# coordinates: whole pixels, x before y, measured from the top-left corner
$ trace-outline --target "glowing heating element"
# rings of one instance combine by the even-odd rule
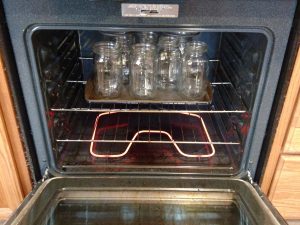
[[[117,158],[125,156],[129,151],[133,143],[135,143],[136,138],[141,134],[147,133],[150,134],[162,134],[167,136],[177,151],[177,152],[183,156],[191,158],[206,158],[211,157],[216,154],[215,153],[215,149],[205,124],[201,116],[197,115],[198,114],[186,113],[180,113],[178,114],[182,114],[198,118],[202,125],[209,143],[210,149],[211,147],[211,152],[208,154],[187,154],[183,152],[174,140],[172,136],[168,132],[160,130],[141,130],[135,133],[135,134],[129,143],[124,152],[123,152],[119,154],[98,154],[93,151],[95,137],[96,135],[97,128],[100,122],[100,118],[107,115],[119,113],[117,112],[106,112],[104,113],[100,113],[95,120],[93,134],[91,139],[90,150],[90,154],[95,157],[102,158]],[[151,141],[148,142],[151,143]]]

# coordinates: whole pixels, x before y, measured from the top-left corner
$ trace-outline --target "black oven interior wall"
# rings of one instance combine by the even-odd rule
[[[237,173],[240,169],[245,143],[249,129],[252,108],[254,103],[267,43],[266,37],[261,33],[213,32],[199,32],[192,39],[204,41],[208,44],[208,53],[210,64],[209,80],[213,90],[213,96],[211,104],[173,104],[121,103],[89,103],[85,98],[85,82],[93,76],[93,57],[92,46],[97,42],[107,38],[101,31],[67,30],[37,30],[32,37],[36,63],[38,68],[40,83],[44,97],[45,113],[48,119],[48,127],[52,145],[52,150],[56,164],[59,169],[69,171],[86,168],[88,170],[109,171],[155,170],[176,172],[179,167],[181,171],[206,173],[231,174]],[[119,154],[127,149],[135,133],[141,130],[159,130],[168,132],[177,143],[177,147],[183,152],[189,154],[200,152],[204,154],[215,148],[215,154],[210,157],[198,158],[189,158],[177,153],[175,146],[166,135],[158,134],[151,135],[151,144],[149,134],[137,136],[138,143],[131,144],[129,153],[120,158],[100,158],[94,157],[90,154],[91,142],[95,121],[101,113],[114,112],[101,116],[101,123],[97,127],[95,147],[97,152]],[[115,109],[122,109],[115,114]]]

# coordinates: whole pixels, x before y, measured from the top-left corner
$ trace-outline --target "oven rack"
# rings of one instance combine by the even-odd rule
[[[62,131],[61,127],[59,130],[61,134],[57,136],[56,141],[58,144],[67,143],[76,143],[89,144],[90,148],[97,144],[108,144],[112,143],[121,145],[125,149],[134,143],[147,144],[167,144],[175,146],[193,148],[193,146],[208,146],[212,152],[216,146],[221,146],[228,148],[231,146],[241,146],[241,141],[237,131],[230,125],[224,123],[220,115],[216,114],[208,114],[174,113],[167,114],[165,113],[143,113],[111,112],[101,113],[94,112],[90,113],[77,113],[68,126],[69,132]]]
[[[50,109],[52,112],[113,112],[133,112],[156,113],[178,113],[182,112],[197,113],[246,113],[247,109],[231,82],[217,82],[211,83],[213,90],[213,100],[211,103],[205,102],[191,104],[190,102],[178,103],[134,103],[130,102],[126,103],[88,103],[84,98],[84,87],[87,81],[67,80],[64,86],[68,89],[70,94],[67,91],[65,95],[57,100]],[[74,89],[79,89],[75,93]]]

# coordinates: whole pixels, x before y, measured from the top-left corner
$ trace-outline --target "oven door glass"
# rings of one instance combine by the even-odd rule
[[[276,218],[273,209],[268,207],[253,187],[248,183],[240,180],[212,179],[189,179],[133,178],[109,178],[56,178],[48,180],[42,184],[30,200],[26,202],[8,222],[7,225],[23,225],[27,224],[44,225],[61,225],[66,223],[82,225],[111,224],[144,224],[148,225],[161,224],[196,224],[219,225],[233,225],[286,224],[280,217]]]

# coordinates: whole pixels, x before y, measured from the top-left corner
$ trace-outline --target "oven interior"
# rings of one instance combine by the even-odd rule
[[[44,109],[48,132],[51,145],[49,152],[58,170],[68,172],[137,172],[154,173],[158,172],[179,173],[225,174],[236,174],[241,170],[242,161],[245,156],[247,139],[251,124],[252,112],[261,75],[262,66],[265,62],[265,54],[268,41],[265,35],[259,32],[232,32],[204,31],[194,30],[195,34],[192,39],[208,43],[209,71],[208,79],[212,88],[212,100],[208,102],[193,102],[187,101],[183,103],[162,102],[146,103],[142,101],[136,102],[88,102],[85,98],[85,86],[87,82],[93,75],[93,54],[92,47],[96,42],[107,39],[103,32],[105,29],[93,30],[66,30],[38,29],[31,35],[31,42],[35,55],[34,59],[38,72],[38,84],[41,88],[44,100]],[[139,28],[125,31],[136,33],[144,28]],[[162,36],[164,30],[151,29]],[[97,157],[97,155],[115,156],[119,157]],[[164,29],[170,32],[177,29]],[[112,31],[119,31],[116,27]]]

